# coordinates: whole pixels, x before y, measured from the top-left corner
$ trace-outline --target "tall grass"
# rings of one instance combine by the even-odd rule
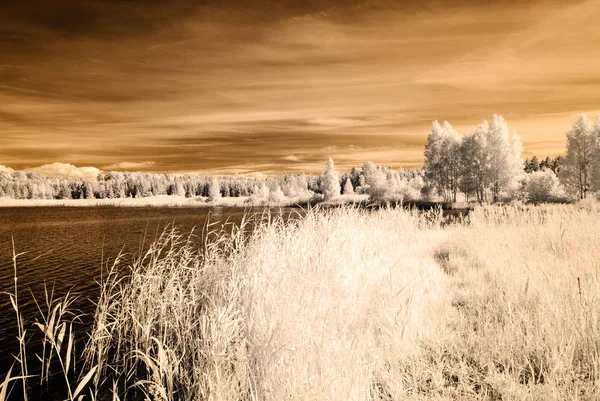
[[[361,399],[367,393],[373,398],[383,384],[390,347],[396,352],[412,352],[411,340],[437,332],[435,319],[423,320],[418,314],[434,315],[451,305],[435,305],[436,292],[443,287],[443,274],[427,250],[444,235],[436,219],[428,220],[422,215],[395,210],[372,213],[351,209],[339,209],[328,212],[310,212],[305,218],[285,223],[281,218],[260,217],[250,237],[246,225],[210,234],[203,252],[194,250],[188,237],[169,231],[152,246],[146,254],[131,266],[126,279],[116,269],[107,279],[99,302],[95,328],[87,349],[87,359],[90,366],[99,366],[100,376],[118,383],[122,392],[141,390],[153,399],[261,399],[302,398]]]
[[[442,262],[451,272],[453,289],[450,300],[460,312],[460,320],[454,323],[454,331],[460,335],[446,342],[449,354],[458,359],[470,361],[468,370],[462,371],[451,363],[447,368],[453,375],[470,377],[469,382],[497,398],[510,399],[598,399],[600,356],[600,285],[598,276],[600,264],[600,213],[591,209],[563,205],[519,208],[481,208],[471,214],[471,226],[458,226],[452,229],[453,239],[444,245],[447,258]]]
[[[475,209],[467,220],[446,225],[440,213],[418,213],[395,208],[370,211],[353,208],[309,211],[304,218],[290,221],[264,214],[236,226],[207,225],[204,250],[195,249],[191,237],[169,229],[135,262],[127,266],[118,262],[102,283],[94,324],[85,353],[86,364],[82,372],[90,372],[94,398],[104,392],[124,400],[139,397],[155,400],[274,400],[289,399],[342,400],[591,400],[600,398],[600,290],[599,275],[600,214],[595,206],[554,205],[533,207],[490,207]]]
[[[75,299],[69,292],[61,298],[55,299],[53,290],[49,291],[45,286],[44,311],[36,298],[30,293],[40,313],[40,317],[31,325],[35,333],[28,332],[28,324],[20,308],[18,278],[18,266],[17,259],[24,253],[16,253],[13,239],[13,255],[14,283],[13,292],[8,294],[13,309],[16,316],[17,328],[18,353],[14,357],[16,363],[20,369],[20,375],[12,375],[15,363],[8,369],[0,386],[0,401],[12,399],[22,399],[27,401],[32,390],[37,390],[34,399],[45,399],[49,387],[57,384],[56,375],[52,368],[58,365],[61,380],[60,387],[66,388],[66,395],[60,399],[66,399],[70,401],[81,401],[87,396],[83,393],[98,367],[92,367],[86,372],[78,372],[76,368],[75,335],[73,329],[74,324],[80,321],[80,316],[73,307]],[[31,374],[30,367],[31,361],[28,357],[28,343],[35,338],[35,334],[40,334],[41,352],[34,354],[39,364],[36,368],[39,373]],[[22,385],[20,390],[15,390],[14,385],[16,381],[20,381]],[[31,383],[35,378],[39,380],[35,386]],[[94,400],[96,392],[91,392],[90,397]]]

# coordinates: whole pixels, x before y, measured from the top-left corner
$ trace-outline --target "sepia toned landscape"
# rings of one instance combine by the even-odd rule
[[[346,0],[216,1],[61,0],[54,2],[0,2],[0,401],[359,400],[600,400],[600,136],[600,30],[595,29],[599,0],[514,2]]]

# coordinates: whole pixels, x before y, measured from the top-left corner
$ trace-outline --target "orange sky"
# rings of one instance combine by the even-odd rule
[[[421,166],[423,147],[433,119],[448,120],[461,132],[495,113],[502,113],[524,142],[526,155],[551,156],[564,152],[564,134],[582,111],[593,118],[600,107],[600,0],[584,1],[368,1],[338,0],[222,1],[61,0],[0,1],[0,163],[20,170],[54,162],[111,169],[219,174],[321,171],[331,154],[341,170],[370,161],[396,167]]]

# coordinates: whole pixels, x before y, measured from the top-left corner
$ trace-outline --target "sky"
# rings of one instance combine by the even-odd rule
[[[322,171],[331,155],[341,171],[370,161],[397,168],[421,167],[423,160],[423,148],[433,120],[447,120],[461,133],[497,113],[502,114],[524,143],[524,157],[564,154],[565,134],[581,112],[595,119],[600,105],[600,30],[597,23],[600,1],[472,0],[453,1],[431,0],[275,0],[176,0],[172,1],[112,0],[4,0],[0,2],[0,164],[17,170],[89,165],[104,171],[116,170],[213,174],[269,174]]]

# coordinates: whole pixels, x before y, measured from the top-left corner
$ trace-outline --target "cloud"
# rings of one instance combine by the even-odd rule
[[[285,156],[281,159],[293,162],[298,162],[302,160],[300,156],[296,155],[288,155],[290,156]]]
[[[11,0],[0,2],[0,46],[3,50],[0,71],[0,159],[17,169],[56,161],[102,166],[102,170],[189,171],[295,171],[320,172],[328,146],[337,145],[344,164],[358,165],[375,156],[395,166],[422,164],[422,150],[433,119],[448,120],[457,128],[468,128],[497,112],[503,114],[522,137],[526,151],[556,153],[564,151],[564,135],[572,122],[566,110],[594,110],[600,102],[599,31],[593,21],[600,10],[600,2],[516,1],[489,1],[483,6],[475,1],[324,0],[263,2],[252,0],[175,0],[168,3],[137,0],[88,1],[67,0],[22,2]],[[549,138],[557,142],[540,149]]]
[[[146,169],[155,165],[155,161],[145,161],[141,162],[121,162],[104,166],[101,167],[107,171],[135,170],[141,170]]]
[[[71,164],[67,163],[57,163],[46,164],[38,167],[28,169],[29,171],[45,175],[60,175],[83,178],[88,177],[95,177],[102,172],[98,168],[89,166],[81,167],[77,167]]]
[[[4,165],[0,165],[0,172],[7,172],[9,173],[14,171],[13,169],[9,167]]]

